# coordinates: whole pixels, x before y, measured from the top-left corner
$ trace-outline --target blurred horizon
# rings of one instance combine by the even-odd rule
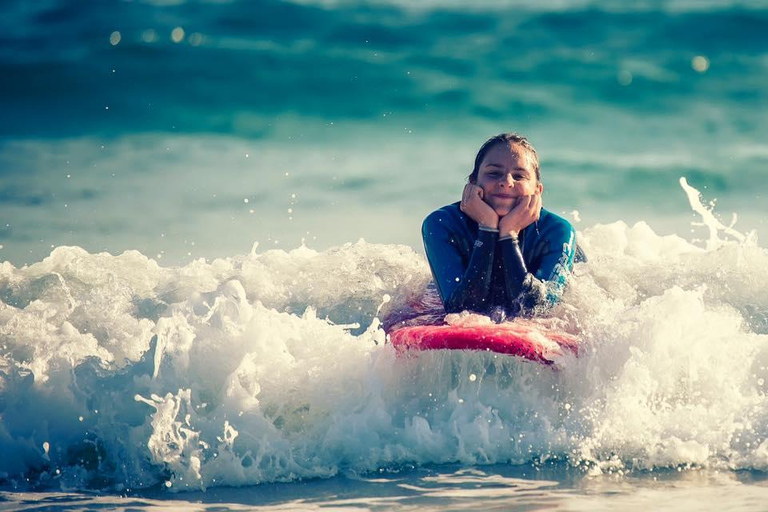
[[[734,211],[740,217],[735,229],[768,236],[764,222],[768,124],[765,120],[768,76],[768,6],[761,2],[657,0],[630,4],[611,1],[554,2],[543,5],[531,1],[463,3],[449,0],[412,4],[397,0],[369,2],[335,1],[107,1],[86,6],[74,0],[49,0],[32,4],[14,0],[0,5],[0,111],[0,258],[18,266],[42,260],[57,245],[78,245],[91,252],[136,250],[165,264],[247,253],[251,247],[293,249],[303,242],[318,250],[347,242],[404,243],[421,252],[419,227],[426,213],[457,199],[476,150],[489,135],[514,130],[529,136],[541,155],[546,207],[577,222],[577,229],[615,221],[646,221],[657,231],[696,239],[689,222],[695,220],[677,180],[685,175],[728,224]]]

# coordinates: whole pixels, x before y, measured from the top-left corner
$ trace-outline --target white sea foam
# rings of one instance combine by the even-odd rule
[[[167,486],[174,489],[250,484],[394,468],[411,463],[488,463],[562,459],[596,472],[691,466],[768,469],[768,404],[765,397],[768,374],[768,253],[747,236],[742,240],[721,240],[702,249],[676,236],[658,236],[646,223],[596,225],[579,233],[590,262],[578,264],[564,301],[548,322],[580,335],[584,347],[580,356],[557,370],[500,355],[433,352],[410,357],[396,357],[375,317],[380,307],[388,308],[423,290],[431,277],[424,259],[406,246],[355,243],[320,252],[304,247],[288,252],[273,250],[167,268],[133,250],[120,255],[90,254],[76,247],[58,247],[44,261],[19,269],[6,262],[0,268],[0,478],[12,483],[27,478],[63,488]]]

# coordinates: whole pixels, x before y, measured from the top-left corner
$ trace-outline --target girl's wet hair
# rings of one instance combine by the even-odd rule
[[[476,156],[473,171],[468,177],[471,184],[477,181],[480,166],[487,152],[495,145],[499,143],[512,143],[517,144],[525,148],[529,153],[535,172],[537,181],[540,181],[540,167],[538,155],[535,149],[526,137],[513,132],[496,135],[490,138],[481,146]]]

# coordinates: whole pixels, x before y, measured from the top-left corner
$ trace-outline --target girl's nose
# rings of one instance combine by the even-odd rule
[[[515,181],[512,175],[510,174],[506,174],[503,180],[503,184],[506,186],[513,187],[515,183]]]

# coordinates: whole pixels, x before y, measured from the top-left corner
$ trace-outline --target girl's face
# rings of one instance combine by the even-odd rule
[[[543,186],[538,180],[527,149],[515,143],[497,143],[486,153],[479,167],[476,184],[482,188],[484,201],[492,207],[501,218],[514,208],[519,197],[543,192]]]

